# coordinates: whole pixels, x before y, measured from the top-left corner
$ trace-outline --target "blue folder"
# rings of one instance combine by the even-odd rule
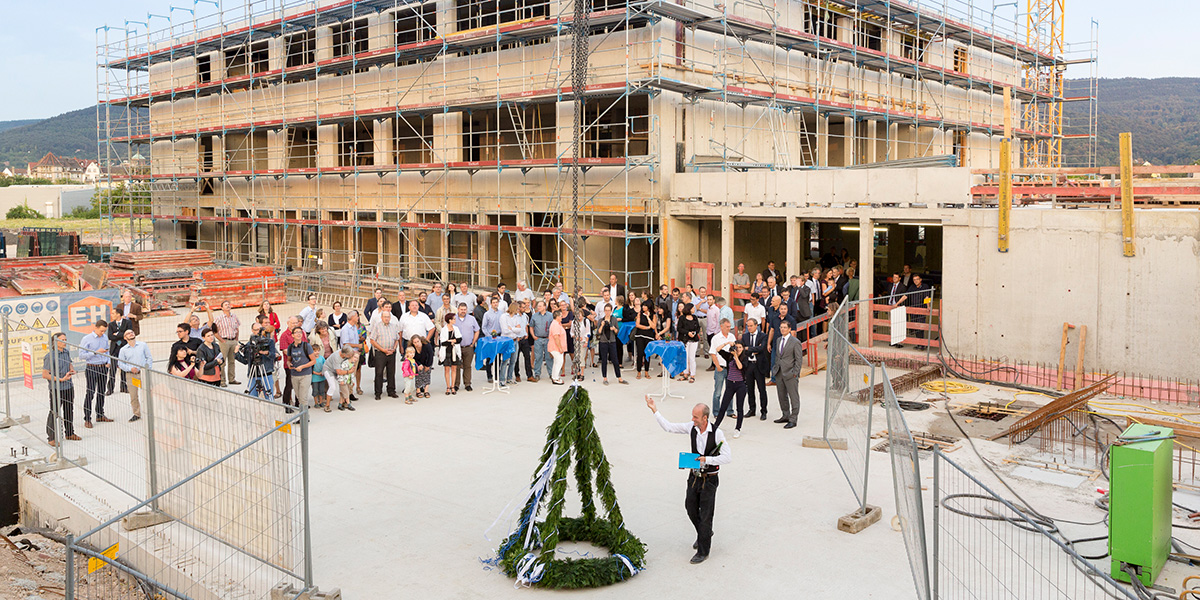
[[[701,469],[702,466],[698,459],[701,455],[693,453],[679,452],[679,469]]]

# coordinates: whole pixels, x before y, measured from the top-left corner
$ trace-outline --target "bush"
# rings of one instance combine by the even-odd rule
[[[27,206],[27,204],[15,206],[7,210],[6,219],[43,219],[44,217],[41,213]]]
[[[101,217],[99,208],[92,206],[76,206],[64,217],[75,219],[97,219]]]

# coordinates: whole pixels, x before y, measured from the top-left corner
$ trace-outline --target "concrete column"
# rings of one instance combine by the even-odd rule
[[[721,261],[721,275],[720,279],[722,294],[727,297],[728,305],[732,306],[732,299],[728,297],[731,284],[732,274],[736,272],[736,265],[733,254],[734,242],[734,220],[729,214],[721,214],[721,247],[720,251]]]
[[[533,283],[529,281],[529,273],[528,256],[523,250],[528,247],[529,242],[527,234],[519,234],[513,233],[505,235],[517,235],[514,256],[514,266],[517,280],[525,280],[529,286]],[[529,213],[522,211],[516,213],[516,226],[519,228],[529,226]]]
[[[786,218],[786,235],[785,264],[783,270],[786,276],[800,272],[803,267],[801,256],[801,248],[804,244],[801,238],[802,230],[800,220],[794,216],[788,215]],[[787,285],[788,281],[782,281],[778,284],[781,286]]]
[[[433,124],[433,148],[434,160],[438,162],[459,162],[463,160],[463,141],[462,112],[452,112],[451,113],[435,114]]]
[[[859,278],[860,282],[859,289],[859,299],[865,299],[874,294],[874,221],[868,217],[859,217]],[[868,319],[858,328],[859,336],[859,344],[870,347],[870,327],[864,324],[869,320],[869,315],[864,311],[859,314],[860,318]]]
[[[339,166],[338,151],[338,125],[322,125],[317,128],[317,164],[318,168],[329,168]]]
[[[864,162],[868,164],[878,162],[879,158],[877,154],[877,149],[878,121],[874,120],[866,120],[866,126],[864,156]]]
[[[857,136],[857,121],[852,117],[843,117],[843,135],[844,137],[842,146],[843,152],[843,166],[849,167],[856,164],[855,140]]]
[[[226,170],[227,166],[225,151],[224,136],[218,135],[212,136],[212,167],[213,171],[222,172]]]
[[[418,258],[420,253],[417,241],[421,233],[419,229],[407,228],[409,229],[401,229],[400,244],[403,251],[405,264],[401,271],[403,277],[411,279],[416,277],[419,271]],[[414,211],[408,211],[402,217],[405,223],[415,223],[417,219]]]
[[[816,158],[818,167],[829,167],[829,117],[817,115],[816,119],[817,137]]]
[[[849,44],[853,44],[854,40],[854,29],[855,17],[839,16],[836,20],[836,39],[841,42]]]
[[[317,62],[333,59],[333,38],[332,27],[328,26],[321,26],[316,28],[315,49],[315,58]]]
[[[887,153],[886,160],[899,160],[899,148],[898,141],[899,123],[889,123],[887,131]]]
[[[287,160],[286,149],[285,144],[287,135],[285,130],[273,130],[267,132],[267,170],[280,170],[286,168]]]
[[[492,233],[486,231],[482,231],[478,233],[479,253],[479,261],[480,267],[478,270],[480,277],[479,285],[486,287],[490,287],[489,278],[494,274],[488,269],[487,265],[491,259],[492,251],[492,241],[493,237]],[[480,225],[491,225],[490,217],[486,215],[477,215],[476,222]]]
[[[394,151],[393,119],[381,119],[373,121],[373,159],[374,165],[390,165],[396,163]]]
[[[438,35],[443,37],[457,32],[456,13],[456,5],[455,0],[437,0],[436,4],[437,8],[436,27]],[[553,15],[558,13],[550,12]]]
[[[376,13],[368,17],[368,50],[374,50],[391,47],[395,45],[395,19],[393,13]]]
[[[556,119],[556,144],[555,151],[560,160],[569,161],[572,157],[574,117],[574,101],[569,101],[557,102],[555,107]]]
[[[268,65],[269,70],[278,70],[283,68],[286,60],[286,48],[283,37],[277,37],[268,40]]]

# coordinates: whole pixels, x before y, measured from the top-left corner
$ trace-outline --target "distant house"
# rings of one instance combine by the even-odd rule
[[[97,181],[100,175],[100,170],[96,161],[83,160],[70,157],[60,157],[48,152],[41,160],[29,164],[28,173],[30,177],[57,180],[63,179],[85,183],[93,183]]]
[[[27,169],[22,168],[13,166],[7,166],[0,172],[0,176],[8,177],[25,176],[27,173]]]

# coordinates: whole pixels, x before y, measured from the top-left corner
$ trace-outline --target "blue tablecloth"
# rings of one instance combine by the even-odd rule
[[[630,321],[628,322],[622,322],[619,327],[618,334],[618,338],[622,345],[628,345],[632,332],[635,327],[636,323],[635,321]]]
[[[476,342],[475,357],[475,370],[483,370],[485,361],[498,358],[502,360],[506,359],[515,352],[516,346],[514,339],[501,337],[496,338],[486,337],[482,337]]]
[[[663,364],[666,369],[669,376],[673,378],[686,370],[687,362],[685,345],[681,342],[675,341],[665,341],[657,340],[649,343],[646,348],[646,352],[647,356],[655,355],[660,356]]]

